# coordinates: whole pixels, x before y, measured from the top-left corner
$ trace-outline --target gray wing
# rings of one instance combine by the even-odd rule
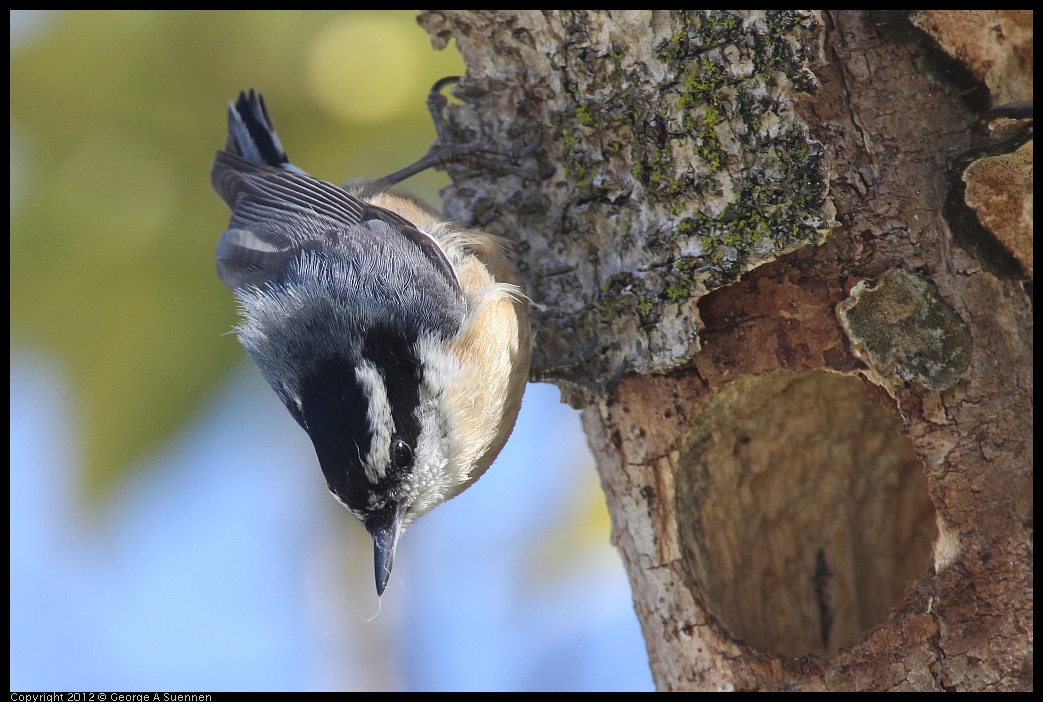
[[[236,102],[229,105],[226,147],[216,155],[211,172],[211,184],[233,212],[229,226],[219,239],[216,254],[218,274],[223,283],[234,291],[245,286],[260,286],[280,279],[295,259],[304,251],[333,255],[341,235],[364,241],[367,236],[393,239],[378,243],[389,245],[392,250],[408,251],[415,246],[457,297],[462,297],[460,286],[451,265],[436,242],[409,222],[391,211],[368,204],[339,187],[311,176],[289,162],[261,96],[251,89],[249,93],[241,92]],[[387,246],[377,245],[375,249],[387,250]]]
[[[394,212],[366,203],[339,187],[313,177],[298,169],[290,170],[254,162],[228,151],[220,151],[215,158],[211,178],[214,188],[232,210],[229,226],[219,239],[216,253],[218,274],[224,284],[234,291],[246,285],[259,286],[282,278],[293,261],[304,251],[332,254],[340,238],[347,233],[357,236],[367,234],[398,238],[417,248],[457,295],[462,296],[459,282],[445,254],[434,240]]]

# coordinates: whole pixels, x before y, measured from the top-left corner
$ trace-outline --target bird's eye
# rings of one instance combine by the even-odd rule
[[[412,447],[404,440],[400,437],[396,436],[392,438],[391,447],[391,460],[393,467],[400,469],[408,467],[412,464],[414,456]]]

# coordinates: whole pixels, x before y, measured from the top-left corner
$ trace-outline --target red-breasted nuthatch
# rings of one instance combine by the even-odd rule
[[[230,105],[227,145],[215,156],[211,176],[213,186],[233,213],[217,245],[217,274],[240,301],[239,339],[293,417],[310,436],[330,491],[366,528],[374,540],[376,588],[379,596],[388,582],[400,533],[409,523],[472,485],[495,459],[513,429],[528,375],[531,348],[527,301],[499,238],[451,223],[417,198],[388,191],[382,181],[354,181],[342,187],[317,179],[289,163],[261,97],[252,90]]]

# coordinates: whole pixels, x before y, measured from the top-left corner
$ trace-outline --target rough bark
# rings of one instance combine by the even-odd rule
[[[567,400],[581,407],[613,520],[613,537],[627,568],[658,689],[1015,690],[1032,688],[1032,379],[1031,238],[1031,142],[1022,119],[1012,128],[1016,145],[977,134],[975,125],[989,104],[996,52],[975,64],[964,32],[956,43],[944,16],[841,12],[430,12],[419,17],[438,47],[454,37],[468,67],[448,114],[451,139],[517,149],[539,133],[542,147],[510,174],[450,166],[454,182],[443,194],[447,215],[510,237],[537,310],[533,378],[559,383]],[[1011,206],[1000,176],[979,190],[964,154],[1020,149],[1014,169],[1020,175],[1019,216],[1000,216]],[[1031,71],[1031,17],[981,14],[982,39],[1030,58],[1003,62],[1007,70]],[[1022,229],[1017,250],[1004,239],[1002,221]]]

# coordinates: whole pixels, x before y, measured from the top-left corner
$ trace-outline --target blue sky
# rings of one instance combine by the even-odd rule
[[[381,602],[373,592],[371,547],[363,530],[328,495],[309,442],[247,362],[189,427],[147,466],[104,515],[89,514],[76,497],[77,425],[60,369],[36,356],[15,354],[11,368],[11,686],[17,690],[314,690],[339,689],[482,690],[651,690],[645,651],[622,566],[605,530],[598,539],[575,535],[591,519],[584,504],[600,492],[575,411],[559,403],[555,387],[530,385],[516,431],[498,461],[473,488],[414,525],[403,538],[393,577]]]

